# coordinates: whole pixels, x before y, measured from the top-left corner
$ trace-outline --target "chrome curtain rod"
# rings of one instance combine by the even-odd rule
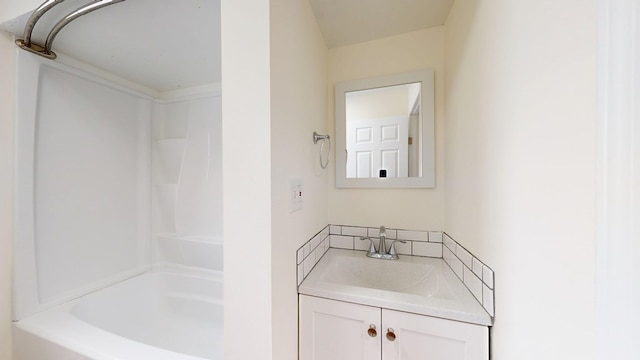
[[[67,25],[74,20],[82,16],[99,9],[110,5],[125,1],[126,0],[95,0],[90,3],[80,7],[67,15],[62,19],[56,23],[50,31],[43,46],[33,43],[31,39],[33,30],[37,22],[44,14],[55,6],[65,1],[63,0],[47,0],[34,11],[29,18],[25,26],[24,35],[24,39],[20,39],[16,40],[16,44],[21,48],[28,51],[50,59],[54,59],[58,56],[51,49],[55,38],[60,31]]]

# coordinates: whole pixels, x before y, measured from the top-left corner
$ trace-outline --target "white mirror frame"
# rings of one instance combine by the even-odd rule
[[[431,188],[435,187],[435,136],[434,71],[430,69],[414,72],[342,82],[335,85],[336,148],[336,187],[341,188]],[[378,178],[346,178],[346,167],[347,156],[346,147],[346,111],[345,94],[349,92],[413,83],[421,82],[421,109],[420,114],[422,125],[422,160],[421,164],[422,170],[422,177]]]

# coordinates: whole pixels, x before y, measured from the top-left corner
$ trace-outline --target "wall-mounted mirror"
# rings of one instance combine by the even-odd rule
[[[431,188],[435,186],[434,151],[434,70],[421,71],[338,83],[335,89],[336,123],[336,186],[342,188]]]

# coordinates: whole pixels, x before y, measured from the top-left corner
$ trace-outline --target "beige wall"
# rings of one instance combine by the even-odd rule
[[[0,63],[4,69],[0,73],[0,212],[0,360],[11,360],[11,298],[12,230],[13,217],[12,212],[13,176],[13,139],[14,127],[13,123],[14,93],[14,51],[13,39],[4,33],[0,33]]]
[[[280,360],[297,359],[297,322],[296,249],[327,225],[327,170],[321,169],[318,157],[319,145],[313,145],[312,132],[326,133],[327,50],[308,1],[290,0],[271,0],[271,167],[272,240],[271,247],[272,266],[271,271],[272,286],[273,348],[272,358]],[[301,178],[304,183],[304,208],[290,214],[289,195],[291,178]]]
[[[594,359],[595,130],[596,109],[597,6],[595,1],[573,0],[561,1],[466,1],[455,2],[446,24],[446,189],[446,231],[491,266],[496,274],[496,319],[493,334],[492,353],[495,360]]]
[[[438,27],[420,31],[359,44],[331,49],[328,56],[328,123],[333,137],[335,133],[334,86],[336,82],[393,74],[429,68],[435,69],[436,183],[435,189],[336,189],[335,184],[335,160],[330,165],[328,188],[329,201],[328,210],[329,222],[335,224],[374,226],[384,225],[389,227],[421,230],[442,230],[444,221],[444,123],[444,27]]]
[[[223,178],[223,222],[225,242],[224,249],[224,358],[228,360],[270,359],[272,343],[271,258],[271,194],[270,112],[269,15],[269,0],[222,0],[222,80]]]
[[[380,89],[347,93],[345,107],[346,121],[359,120],[371,118],[379,118],[401,116],[408,116],[415,101],[415,95],[410,107],[409,88],[405,85]]]

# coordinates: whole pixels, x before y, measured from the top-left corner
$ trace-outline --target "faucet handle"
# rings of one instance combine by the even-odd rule
[[[397,242],[404,243],[408,242],[405,240],[401,240],[395,239],[391,242],[388,254],[392,256],[397,256],[397,254],[395,248],[395,243]]]
[[[373,239],[369,237],[360,237],[360,240],[369,240],[370,242],[370,247],[368,253],[368,255],[375,254],[377,253],[377,251],[375,247]]]

